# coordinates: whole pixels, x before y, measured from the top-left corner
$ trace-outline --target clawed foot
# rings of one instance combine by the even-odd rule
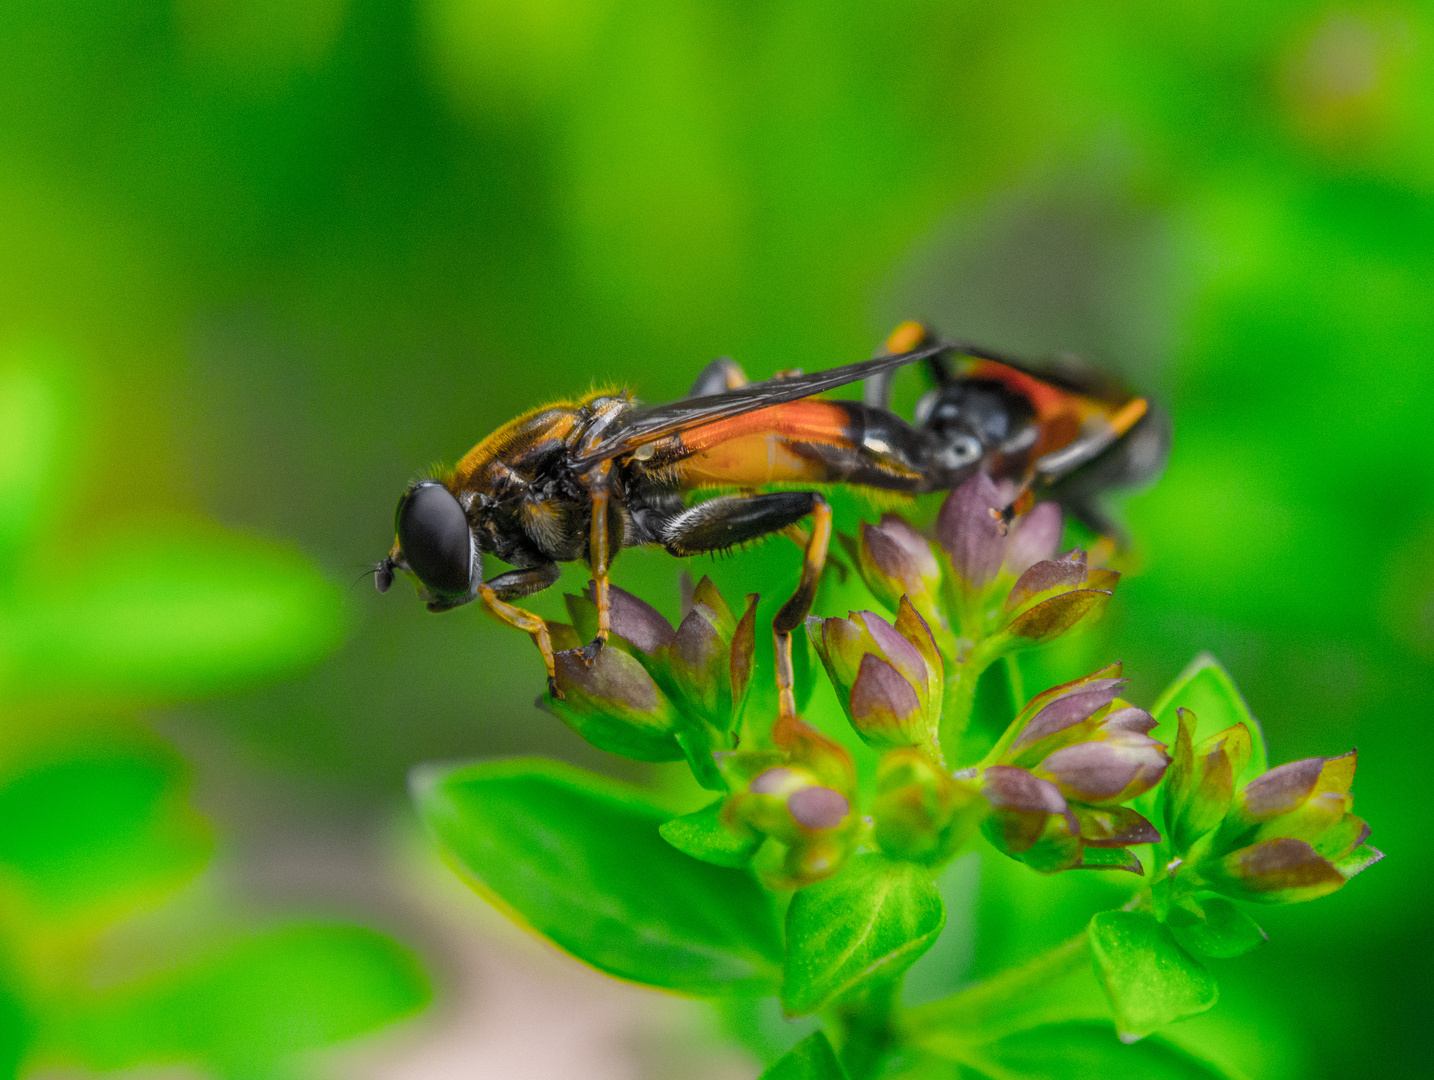
[[[591,667],[605,644],[605,638],[599,637],[577,650],[577,654],[585,666]]]

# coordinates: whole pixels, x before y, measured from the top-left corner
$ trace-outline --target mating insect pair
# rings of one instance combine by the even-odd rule
[[[601,393],[541,408],[509,423],[472,448],[451,472],[412,483],[397,503],[394,547],[375,567],[376,587],[386,592],[396,569],[411,572],[430,611],[445,611],[477,599],[503,622],[533,635],[553,686],[554,654],[543,619],[511,603],[555,584],[563,562],[587,560],[595,583],[598,629],[589,656],[609,637],[608,569],[622,547],[658,544],[677,557],[718,551],[783,531],[806,547],[800,584],[774,620],[780,711],[793,714],[791,638],[813,603],[831,535],[831,509],[818,490],[761,490],[774,485],[850,485],[888,492],[917,494],[954,488],[979,470],[1016,484],[1021,498],[1053,498],[1098,533],[1115,531],[1096,500],[1102,491],[1151,479],[1163,465],[1169,442],[1169,421],[1147,401],[1090,372],[1043,371],[960,342],[939,339],[917,323],[905,323],[872,360],[810,374],[792,373],[754,384],[727,358],[708,364],[684,400],[646,408],[624,393]],[[909,423],[888,409],[891,377],[902,365],[925,361],[934,382]],[[865,380],[863,402],[817,399],[818,393]],[[516,568],[484,581],[481,573],[484,552]],[[740,490],[688,505],[688,493],[717,487]]]

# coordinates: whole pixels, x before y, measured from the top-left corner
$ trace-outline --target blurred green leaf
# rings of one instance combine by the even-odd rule
[[[1042,1025],[1016,1032],[979,1049],[974,1056],[978,1072],[997,1080],[1013,1077],[1037,1077],[1046,1080],[1229,1080],[1230,1073],[1159,1037],[1148,1037],[1131,1046],[1121,1042],[1108,1022],[1080,1020]],[[983,1061],[998,1067],[985,1074],[980,1068]]]
[[[415,957],[392,939],[370,929],[354,925],[313,923],[281,926],[216,949],[191,963],[109,990],[80,997],[43,1037],[52,1054],[103,1072],[151,1064],[193,1065],[228,1079],[269,1076],[274,1065],[301,1053],[353,1038],[412,1013],[428,1002],[431,991]]]
[[[14,347],[0,355],[0,579],[12,577],[20,551],[32,538],[46,504],[62,489],[56,480],[65,407],[56,379],[47,375],[33,364],[35,349]]]
[[[827,1036],[822,1032],[816,1032],[801,1041],[788,1053],[762,1073],[758,1080],[846,1080],[846,1073],[841,1066]]]
[[[736,868],[747,866],[761,843],[761,836],[745,839],[737,836],[721,822],[720,815],[724,800],[719,799],[703,809],[665,821],[659,829],[660,835],[676,849],[694,858],[720,866]]]
[[[132,737],[47,748],[41,758],[25,755],[11,761],[0,782],[0,874],[3,889],[20,900],[29,920],[47,923],[106,920],[164,894],[201,871],[212,848],[208,826],[189,805],[184,764],[173,751],[159,742]]]
[[[37,581],[29,582],[13,609],[0,613],[0,691],[15,698],[165,700],[198,695],[287,674],[320,658],[340,641],[346,622],[340,594],[308,559],[295,550],[181,522],[151,522],[142,529],[103,539],[95,548],[60,560],[52,555]]]
[[[1265,942],[1268,938],[1255,920],[1229,900],[1218,896],[1206,896],[1189,900],[1172,908],[1167,923],[1177,940],[1189,951],[1214,958],[1233,958],[1247,953]]]
[[[1092,918],[1088,933],[1096,973],[1111,1003],[1117,1028],[1126,1035],[1144,1036],[1169,1023],[1204,1012],[1215,1004],[1219,990],[1212,975],[1180,946],[1167,928],[1145,911],[1105,911]]]
[[[874,854],[860,854],[850,858],[835,876],[799,891],[793,898],[787,912],[787,949],[782,996],[783,1008],[791,1017],[814,1012],[844,995],[895,979],[933,945],[945,922],[944,906],[928,869]]]
[[[416,771],[412,785],[421,816],[445,849],[509,912],[581,960],[621,978],[699,996],[775,991],[779,976],[782,936],[770,901],[750,873],[714,866],[681,853],[660,837],[658,828],[672,816],[634,790],[554,761],[521,759]]]
[[[1245,723],[1251,733],[1252,753],[1244,770],[1236,779],[1237,788],[1266,771],[1268,758],[1263,732],[1257,720],[1253,717],[1230,676],[1213,656],[1202,653],[1163,691],[1152,710],[1158,726],[1151,735],[1173,746],[1178,726],[1177,709],[1182,708],[1192,710],[1200,722],[1193,737],[1196,742],[1238,723]]]

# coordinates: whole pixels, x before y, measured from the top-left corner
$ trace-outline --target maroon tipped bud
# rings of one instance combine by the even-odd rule
[[[1291,903],[1318,898],[1341,888],[1347,879],[1335,866],[1319,854],[1305,841],[1288,838],[1278,838],[1232,852],[1212,867],[1202,866],[1202,870],[1212,886],[1234,897],[1264,903]]]
[[[893,750],[882,757],[877,773],[877,797],[873,807],[874,835],[879,848],[891,857],[936,864],[951,858],[971,837],[990,808],[973,781],[955,779],[919,750],[908,748]]]
[[[1107,737],[1098,741],[1086,741],[1055,751],[1038,766],[1038,771],[1056,783],[1067,798],[1091,805],[1113,805],[1127,801],[1156,786],[1170,761],[1162,744],[1146,736],[1124,731],[1103,732]]]
[[[809,620],[808,633],[855,728],[867,743],[882,749],[922,744],[934,750],[940,715],[943,680],[942,660],[927,626],[907,600],[901,601],[896,627],[870,612],[852,613],[849,619]]]
[[[863,523],[856,558],[863,578],[874,595],[892,610],[896,609],[902,597],[906,595],[928,621],[939,622],[938,602],[941,571],[926,539],[896,514],[885,514],[878,525]]]
[[[951,492],[940,509],[936,524],[936,539],[949,557],[960,587],[969,594],[981,590],[995,578],[1005,559],[1007,550],[1006,530],[998,514],[1007,505],[993,481],[983,473],[978,473]]]
[[[654,761],[678,760],[684,755],[674,736],[683,728],[681,717],[638,660],[620,650],[608,648],[600,651],[590,660],[579,650],[555,653],[556,684],[562,698],[547,697],[538,703],[598,748],[637,760]]]
[[[661,648],[671,642],[675,632],[670,623],[653,607],[634,595],[614,586],[609,586],[610,626],[612,633],[620,637],[648,656],[652,656]],[[593,626],[589,641],[596,631],[595,584],[590,580],[584,594],[592,608]]]
[[[1110,848],[1159,842],[1161,838],[1159,832],[1151,822],[1131,808],[1122,806],[1102,808],[1077,805],[1071,807],[1080,824],[1080,835],[1084,845]]]
[[[986,835],[999,850],[1044,872],[1053,872],[1075,865],[1080,855],[1079,824],[1056,786],[1022,769],[1006,766],[993,766],[983,771],[982,792],[993,810],[982,826]]]
[[[799,789],[787,799],[788,810],[795,822],[805,828],[816,831],[837,828],[850,814],[850,804],[846,797],[839,792],[823,786],[810,786]]]
[[[742,618],[738,621],[710,581],[705,576],[694,588],[690,610],[669,640],[658,648],[652,661],[657,668],[656,675],[675,693],[688,710],[722,731],[729,729],[740,716],[750,681],[755,645],[755,619],[756,595],[750,595]]]
[[[1077,589],[1055,595],[1034,605],[1012,619],[1005,632],[1013,639],[1013,645],[1026,646],[1042,644],[1062,635],[1084,620],[1098,618],[1105,610],[1111,596],[1109,592],[1086,589]]]
[[[1018,578],[1031,566],[1042,561],[1052,559],[1059,548],[1063,525],[1062,515],[1059,503],[1045,502],[1036,505],[1026,514],[1017,519],[1011,528],[1005,561],[1005,571]]]

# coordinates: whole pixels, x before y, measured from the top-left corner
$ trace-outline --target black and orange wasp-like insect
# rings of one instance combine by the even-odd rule
[[[543,619],[511,603],[554,585],[564,562],[587,560],[595,583],[598,631],[586,654],[593,657],[609,635],[608,569],[626,546],[660,545],[676,557],[719,551],[784,531],[806,545],[800,583],[774,620],[780,710],[793,713],[791,637],[812,606],[832,531],[832,511],[818,490],[791,490],[792,485],[849,485],[911,495],[953,488],[982,469],[996,479],[1013,481],[1021,499],[1052,498],[1099,533],[1114,531],[1096,499],[1103,490],[1151,479],[1163,465],[1169,442],[1169,420],[1146,400],[1089,371],[1043,371],[964,343],[939,339],[918,323],[898,327],[874,359],[811,374],[789,373],[753,384],[729,358],[709,363],[684,400],[645,407],[625,393],[600,392],[533,411],[503,426],[468,452],[453,470],[409,485],[396,506],[394,545],[374,569],[377,589],[386,592],[396,570],[411,572],[430,611],[443,612],[478,599],[500,621],[531,634],[542,654],[554,693],[554,654]],[[891,378],[898,367],[925,360],[935,383],[917,405],[914,424],[888,409]],[[818,399],[816,394],[865,380],[863,401]],[[485,552],[515,568],[483,581]],[[687,496],[712,487],[738,490],[692,503]]]

